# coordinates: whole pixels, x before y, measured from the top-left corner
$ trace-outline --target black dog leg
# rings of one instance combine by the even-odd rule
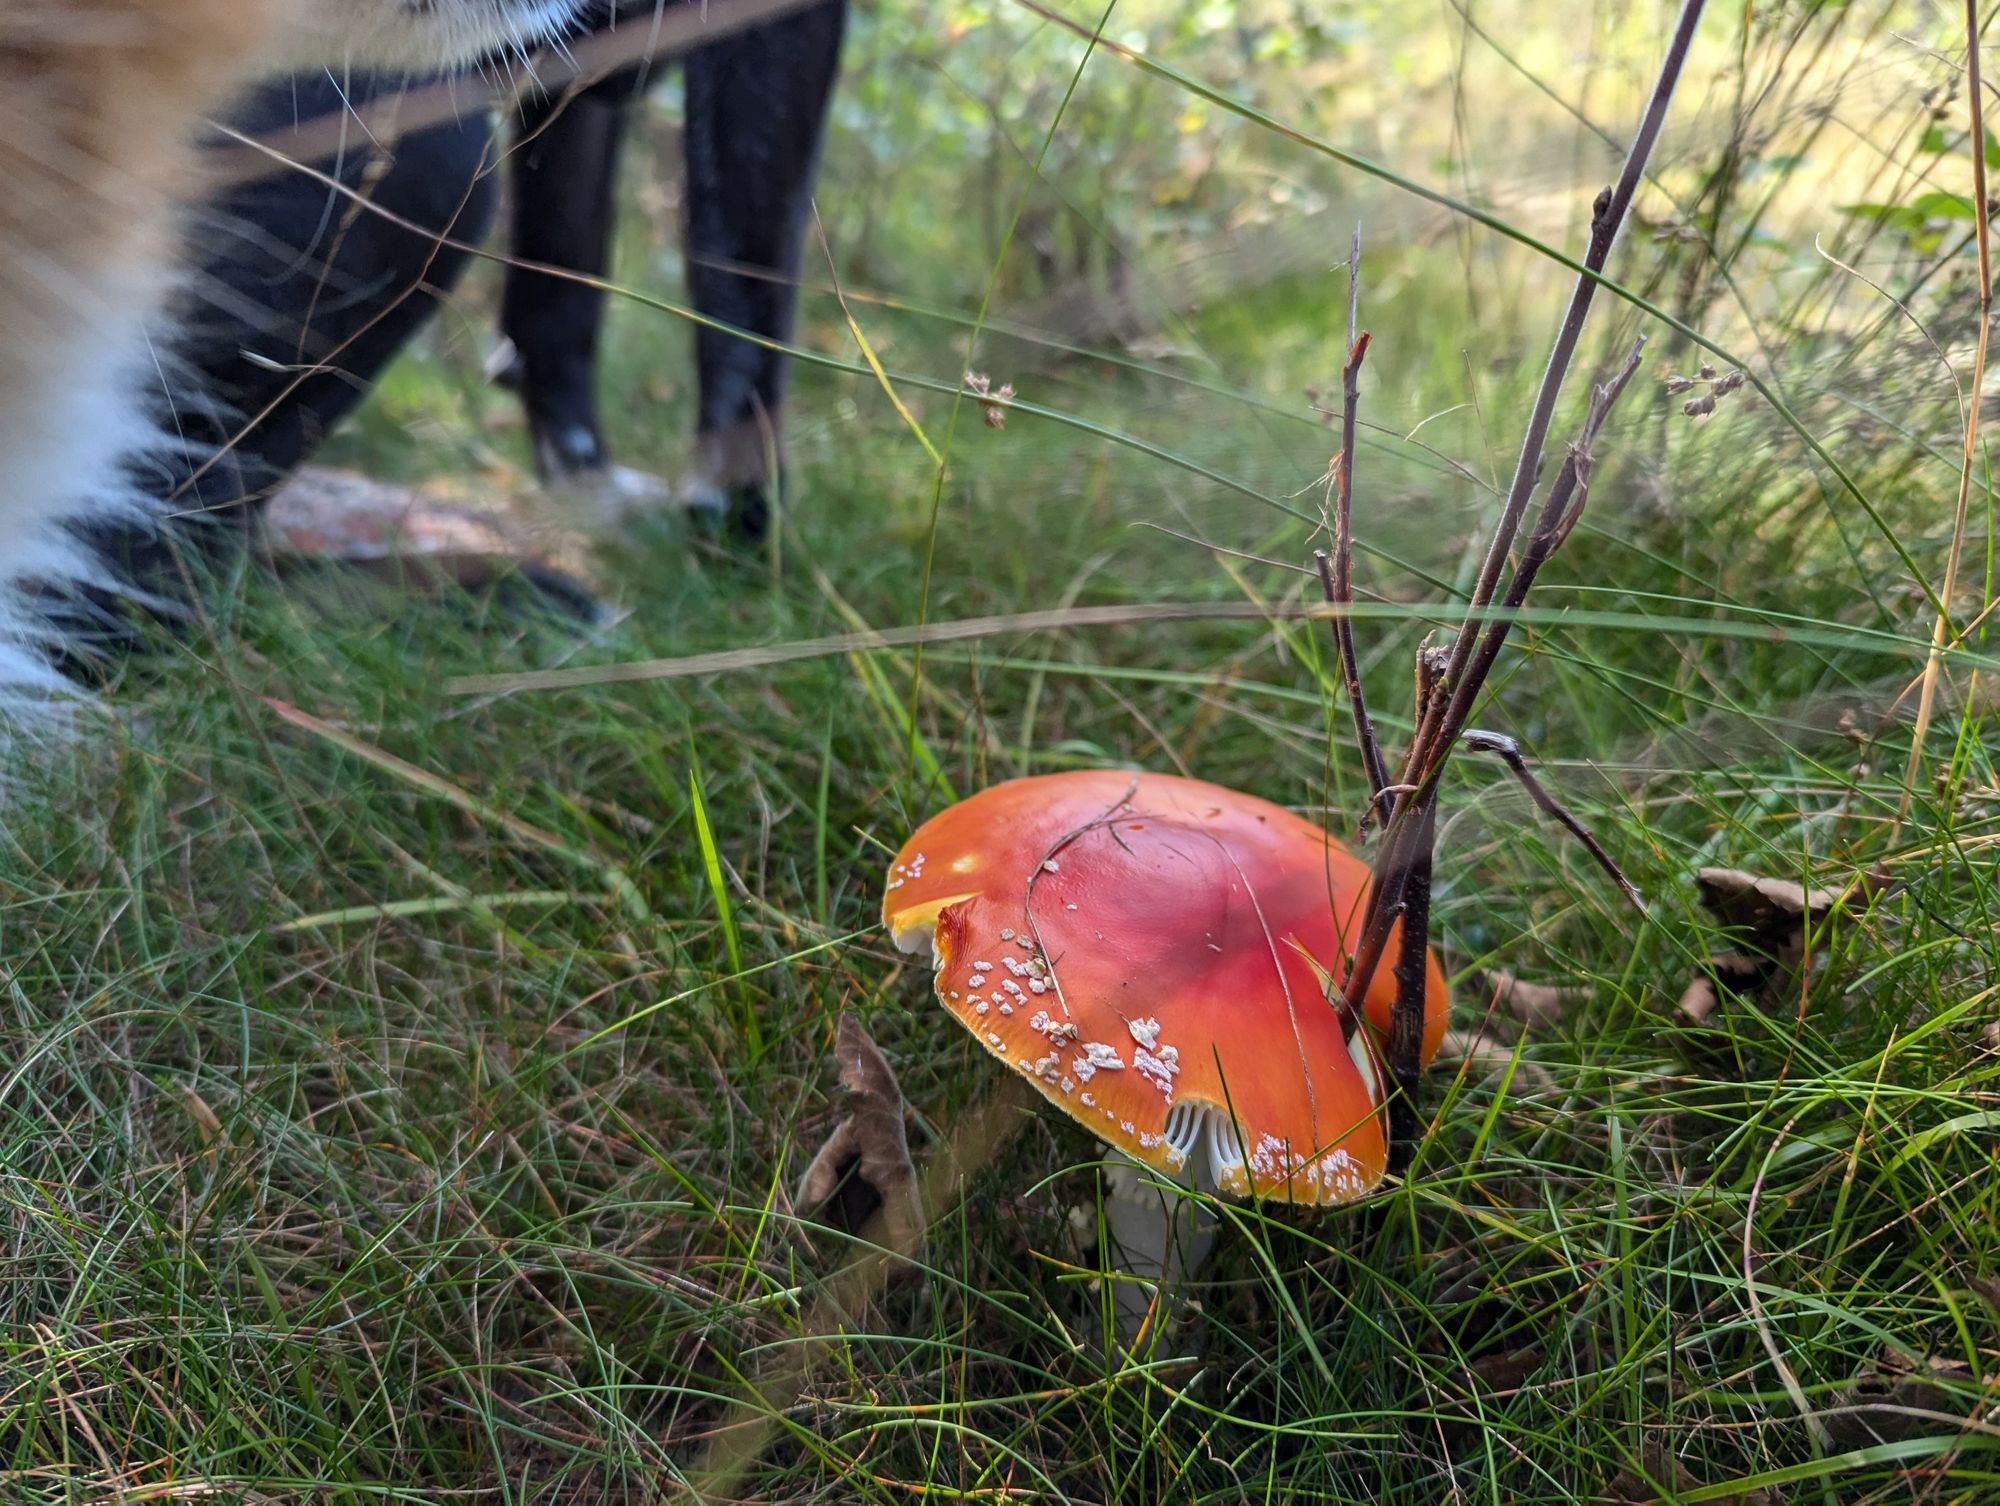
[[[509,166],[513,189],[511,253],[517,258],[601,277],[608,271],[615,216],[614,197],[617,166],[635,91],[644,88],[640,73],[629,69],[583,91],[534,102],[523,111]],[[596,367],[605,297],[597,288],[510,265],[503,299],[502,328],[513,348],[511,364],[501,375],[522,397],[538,468],[545,482],[565,485],[607,470],[609,462],[597,406]]]
[[[195,225],[196,272],[164,370],[158,413],[164,427],[180,441],[132,477],[135,488],[163,504],[166,527],[107,523],[89,534],[112,574],[139,594],[91,589],[51,610],[77,625],[66,637],[86,675],[88,657],[130,647],[127,613],[133,604],[185,607],[191,571],[224,566],[241,551],[260,506],[371,388],[383,368],[429,318],[470,258],[439,243],[438,235],[476,243],[491,222],[494,194],[482,168],[492,149],[490,128],[478,118],[410,135],[385,159],[358,133],[354,151],[317,167],[381,209],[438,232],[422,235],[396,226],[350,196],[301,173],[282,171],[228,190],[200,208]],[[231,116],[232,123],[251,134],[276,130],[371,96],[369,81],[356,79],[339,88],[323,74],[261,89]]]
[[[257,501],[306,461],[331,429],[353,409],[453,288],[472,256],[443,242],[477,245],[492,221],[496,193],[487,165],[497,149],[487,120],[478,117],[404,136],[382,157],[362,139],[347,161],[317,164],[351,191],[337,191],[302,173],[283,172],[239,186],[205,207],[199,232],[198,301],[177,351],[202,390],[234,410],[228,434],[249,490],[244,500]],[[261,91],[241,114],[245,130],[269,131],[376,92],[363,80],[338,89],[324,77],[296,79]],[[404,228],[385,215],[425,227],[426,234]]]
[[[846,0],[833,0],[698,49],[686,59],[687,233],[690,287],[697,310],[736,327],[781,343],[791,340],[802,246],[846,15]],[[696,331],[701,481],[728,510],[732,531],[754,539],[766,530],[771,502],[782,489],[785,357],[770,349],[703,326]]]

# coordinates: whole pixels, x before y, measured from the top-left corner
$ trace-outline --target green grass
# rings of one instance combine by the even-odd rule
[[[932,1230],[919,1263],[831,1337],[814,1308],[850,1247],[791,1201],[797,1177],[834,1121],[833,1022],[854,1010],[899,1069],[919,1162],[937,1155],[997,1075],[874,926],[887,856],[945,798],[1024,771],[1137,762],[1353,818],[1360,791],[1327,641],[1294,621],[1058,632],[928,651],[825,659],[744,675],[487,699],[448,694],[452,674],[633,659],[1074,602],[1297,600],[1330,436],[1301,393],[1335,385],[1345,231],[1369,220],[1367,420],[1357,486],[1362,586],[1400,610],[1361,625],[1365,672],[1388,738],[1404,733],[1412,649],[1467,581],[1565,277],[1516,246],[1399,229],[1402,201],[1243,126],[1209,121],[1227,175],[1169,201],[1172,132],[1137,184],[1061,135],[1022,231],[1119,248],[1141,316],[1128,344],[1065,322],[1068,349],[996,331],[973,363],[1055,416],[957,425],[924,604],[934,471],[872,377],[803,368],[794,409],[797,493],[774,571],[660,526],[606,556],[627,619],[597,638],[468,602],[416,604],[362,589],[232,595],[192,646],[131,666],[108,734],[25,769],[0,821],[0,1500],[667,1501],[767,1397],[741,1498],[779,1500],[1999,1502],[2000,1271],[1999,787],[1976,695],[1938,727],[1910,821],[1893,826],[1909,714],[1884,715],[1920,664],[1931,622],[1918,583],[1750,392],[1693,426],[1660,382],[1699,359],[1667,337],[1609,428],[1593,506],[1504,664],[1483,723],[1512,731],[1652,898],[1642,920],[1490,763],[1462,759],[1445,790],[1438,922],[1464,1025],[1487,1013],[1487,967],[1583,989],[1562,1020],[1523,1036],[1514,1066],[1431,1073],[1433,1128],[1407,1183],[1325,1217],[1237,1207],[1187,1312],[1144,1354],[1105,1353],[1105,1275],[1068,1218],[1095,1197],[1096,1149],[1083,1133],[1031,1114]],[[1005,213],[945,214],[938,182],[1010,207],[1078,56],[1004,11],[959,54],[905,58],[864,19],[822,198],[853,309],[890,373],[953,380]],[[1840,187],[1802,235],[1759,199],[1707,200],[1727,234],[1772,225],[1731,263],[1742,295],[1686,296],[1687,243],[1634,237],[1617,272],[1732,348],[1775,351],[1772,378],[1936,580],[1953,482],[1956,409],[1926,347],[1809,249]],[[1548,133],[1545,176],[1594,188],[1599,168],[1546,99],[1425,12],[1402,138],[1376,113],[1349,123],[1410,176],[1505,197],[1505,152]],[[1803,990],[1731,1001],[1699,1028],[1676,1017],[1681,988],[1727,939],[1696,903],[1692,874],[1707,863],[1829,883],[1881,864],[1897,883],[1828,923]],[[473,381],[482,288],[400,369],[336,453],[389,474],[467,471],[511,450],[507,408]],[[673,470],[688,406],[683,331],[640,305],[620,309],[611,352],[622,458]],[[1217,255],[1196,307],[1176,296],[1176,255],[1241,185],[1354,198],[1301,223],[1281,256]],[[1272,110],[1330,54],[1365,73],[1369,27],[1236,69],[1231,48],[1139,11],[1164,57]],[[1954,350],[1964,337],[1965,259],[1843,223],[1873,275],[1900,289],[1935,262],[1919,312]],[[1172,121],[1186,100],[1104,60],[1085,72],[1078,121]],[[1547,86],[1622,133],[1623,73],[1563,73],[1545,26],[1522,19],[1521,55]],[[1017,245],[1003,263],[995,331],[1030,321],[1050,264]],[[674,297],[645,196],[630,220],[632,283]],[[808,295],[802,344],[859,363],[832,299]],[[1486,151],[1435,168],[1455,79]],[[1742,66],[1807,71],[1813,31],[1789,53],[1760,30]],[[1888,41],[1901,13],[1845,10],[1826,35]],[[1715,143],[1694,142],[1662,180],[1694,202]],[[1990,499],[1980,478],[1969,574],[1989,597]],[[1651,65],[1639,19],[1597,37],[1606,59]],[[1586,347],[1594,363],[1641,325],[1610,302]],[[1716,15],[1714,98],[1727,98],[1737,18]],[[898,386],[935,442],[948,400]],[[1854,165],[1811,157],[1785,171],[1847,183]],[[1316,97],[1288,117],[1327,131],[1340,111]],[[796,1398],[759,1386],[805,1367]]]

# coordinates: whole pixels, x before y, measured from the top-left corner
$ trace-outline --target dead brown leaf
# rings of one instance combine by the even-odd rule
[[[1676,1009],[1677,1018],[1685,1025],[1703,1025],[1719,1005],[1723,988],[1747,992],[1763,982],[1770,965],[1765,960],[1738,953],[1724,953],[1711,958],[1709,971],[1692,979],[1681,996]]]
[[[1828,885],[1808,889],[1798,882],[1760,876],[1744,870],[1712,867],[1699,870],[1695,879],[1703,905],[1725,926],[1747,930],[1758,951],[1785,965],[1796,965],[1807,926],[1823,923],[1837,906],[1861,904],[1888,886],[1887,874],[1866,872],[1845,885]]]
[[[1969,1287],[1986,1305],[1994,1318],[2000,1319],[2000,1277],[1982,1276],[1972,1278],[1968,1283]]]
[[[1667,1500],[1701,1488],[1705,1483],[1681,1460],[1656,1439],[1649,1439],[1644,1446],[1642,1458],[1644,1475],[1632,1470],[1621,1471],[1610,1483],[1612,1498],[1622,1506],[1663,1506]],[[1760,1490],[1749,1490],[1713,1498],[1723,1506],[1770,1506],[1770,1493]],[[1670,1483],[1671,1496],[1663,1496],[1654,1482]]]
[[[1536,983],[1525,981],[1502,969],[1488,969],[1484,976],[1497,1002],[1525,1026],[1531,1029],[1559,1023],[1568,1008],[1584,1005],[1591,998],[1589,989]]]
[[[1740,869],[1712,867],[1700,869],[1695,877],[1703,904],[1725,925],[1748,927],[1757,935],[1773,934],[1784,935],[1807,920],[1822,922],[1834,907],[1855,890],[1856,886],[1826,886],[1810,889],[1794,881],[1765,877]]]
[[[1698,974],[1687,984],[1676,1006],[1676,1016],[1683,1024],[1702,1025],[1719,1006],[1720,994],[1714,980],[1705,974]]]
[[[1690,980],[1679,1001],[1675,1014],[1686,1025],[1703,1025],[1719,1006],[1725,990],[1789,995],[1797,991],[1802,970],[1811,966],[1807,946],[1809,931],[1825,922],[1839,906],[1861,904],[1888,885],[1887,875],[1871,870],[1847,884],[1809,888],[1795,881],[1772,878],[1733,868],[1709,867],[1696,872],[1696,886],[1703,904],[1719,923],[1741,937],[1743,950],[1715,955],[1705,973]]]
[[[1511,1393],[1521,1388],[1542,1364],[1545,1356],[1538,1347],[1528,1346],[1487,1354],[1473,1361],[1466,1367],[1469,1377],[1478,1381],[1481,1389],[1491,1393]]]
[[[843,1015],[836,1026],[835,1053],[844,1100],[844,1115],[806,1169],[800,1181],[798,1200],[803,1208],[826,1208],[830,1224],[858,1235],[878,1212],[883,1224],[882,1245],[903,1255],[914,1251],[923,1226],[917,1203],[918,1182],[905,1131],[905,1106],[895,1074],[883,1054],[854,1016]]]
[[[1502,1400],[1521,1390],[1544,1363],[1544,1352],[1533,1345],[1491,1352],[1469,1362],[1460,1372],[1460,1383],[1464,1396],[1445,1402],[1441,1422],[1447,1441],[1455,1446],[1469,1436],[1479,1412],[1475,1396],[1489,1403]]]
[[[1822,1413],[1830,1437],[1845,1450],[1937,1434],[1968,1414],[1964,1388],[1978,1386],[1991,1390],[2000,1377],[1977,1377],[1966,1362],[1932,1355],[1919,1363],[1894,1350],[1884,1349],[1876,1361],[1850,1382],[1844,1403]]]
[[[332,467],[305,467],[270,500],[263,517],[262,542],[271,562],[281,570],[335,564],[380,578],[399,589],[422,592],[443,585],[486,591],[517,574],[581,615],[596,615],[588,545],[580,535],[536,514],[498,478],[482,478],[467,489],[440,481],[412,490]]]
[[[1437,1059],[1441,1064],[1460,1060],[1493,1076],[1503,1075],[1515,1061],[1515,1052],[1512,1044],[1478,1030],[1455,1030],[1447,1032],[1440,1042]],[[1529,1085],[1535,1092],[1553,1092],[1555,1082],[1547,1070],[1534,1061],[1522,1059],[1515,1070],[1516,1080]]]
[[[204,1158],[212,1163],[219,1153],[223,1138],[223,1129],[220,1119],[202,1096],[191,1087],[184,1090],[184,1104],[199,1133],[204,1150]]]

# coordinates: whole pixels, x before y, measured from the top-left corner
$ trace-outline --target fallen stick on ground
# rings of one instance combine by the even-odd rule
[[[934,1151],[920,1170],[917,1192],[918,1216],[903,1240],[892,1237],[888,1222],[879,1211],[860,1235],[864,1252],[832,1274],[806,1312],[792,1341],[783,1346],[781,1363],[750,1382],[750,1394],[734,1406],[686,1477],[696,1500],[735,1500],[825,1352],[821,1341],[837,1342],[882,1290],[892,1271],[913,1255],[928,1230],[962,1196],[973,1175],[991,1161],[1033,1110],[1023,1081],[1010,1073],[991,1095],[957,1122],[948,1140]]]

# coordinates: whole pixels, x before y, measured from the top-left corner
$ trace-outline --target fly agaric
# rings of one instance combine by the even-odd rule
[[[978,1040],[1055,1105],[1135,1161],[1206,1190],[1317,1206],[1352,1201],[1376,1187],[1387,1168],[1386,1081],[1375,1037],[1387,1031],[1397,986],[1386,966],[1372,979],[1363,1002],[1366,1023],[1343,1017],[1337,990],[1364,915],[1370,871],[1323,830],[1279,805],[1193,779],[1110,770],[1063,773],[1003,782],[924,822],[893,860],[883,918],[900,950],[933,954],[937,997]],[[1435,956],[1428,957],[1422,1058],[1428,1063],[1443,1035],[1448,998]]]

